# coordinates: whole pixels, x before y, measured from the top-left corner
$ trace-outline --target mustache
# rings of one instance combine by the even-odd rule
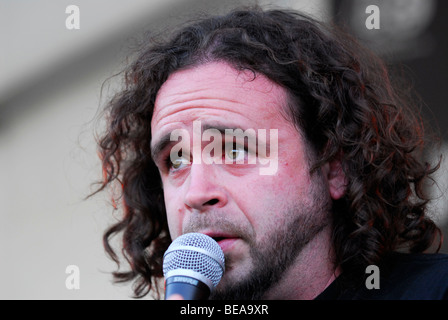
[[[189,220],[184,222],[182,230],[183,234],[193,232],[199,232],[209,230],[217,231],[237,237],[249,242],[253,242],[255,238],[255,235],[251,228],[245,227],[240,223],[232,220],[226,215],[216,215],[209,213],[201,213],[197,214],[193,214]]]

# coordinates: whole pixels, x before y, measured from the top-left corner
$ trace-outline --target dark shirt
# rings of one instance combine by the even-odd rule
[[[330,284],[315,300],[448,300],[448,254],[412,254],[394,253],[379,266],[379,289],[368,289],[365,282],[356,288],[347,289],[343,287],[339,277]],[[365,274],[368,278],[370,273]]]

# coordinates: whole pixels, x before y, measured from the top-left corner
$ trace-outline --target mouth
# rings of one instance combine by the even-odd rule
[[[231,250],[234,245],[240,238],[237,236],[228,234],[224,234],[215,232],[203,232],[204,234],[209,236],[216,241],[223,251],[224,252]]]
[[[219,237],[212,237],[215,241],[219,243],[221,241],[222,241],[229,238],[227,237],[217,236]]]

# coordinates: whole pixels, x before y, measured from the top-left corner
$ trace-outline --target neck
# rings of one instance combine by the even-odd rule
[[[334,252],[331,240],[331,224],[324,229],[313,239],[306,245],[298,256],[293,264],[285,273],[281,280],[266,293],[265,299],[284,300],[310,300],[315,298],[331,284],[336,278],[340,274],[340,270],[334,264]]]

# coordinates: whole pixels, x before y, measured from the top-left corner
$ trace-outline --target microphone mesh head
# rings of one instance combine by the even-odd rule
[[[190,270],[199,273],[209,280],[210,280],[213,286],[211,290],[219,283],[224,272],[224,255],[220,247],[216,241],[209,236],[199,233],[187,233],[175,239],[164,254],[163,269],[165,277],[169,271],[181,269],[184,270]]]

